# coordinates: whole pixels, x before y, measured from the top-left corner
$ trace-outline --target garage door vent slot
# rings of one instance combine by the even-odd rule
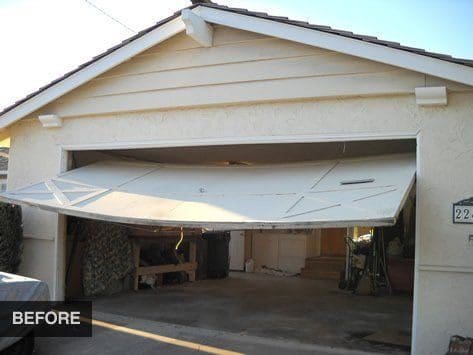
[[[360,179],[348,180],[342,181],[341,180],[340,185],[349,185],[358,184],[371,183],[375,181],[375,179],[374,178],[371,178],[367,179]]]

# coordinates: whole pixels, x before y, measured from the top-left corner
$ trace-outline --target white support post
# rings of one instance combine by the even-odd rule
[[[186,34],[198,43],[205,47],[211,47],[213,42],[213,30],[211,26],[207,23],[199,16],[194,13],[188,9],[184,9],[181,13],[181,18],[185,25],[186,30]]]

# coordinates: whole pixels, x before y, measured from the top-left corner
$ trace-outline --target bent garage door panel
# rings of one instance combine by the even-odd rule
[[[390,225],[394,224],[398,214],[415,178],[415,157],[411,155],[391,155],[332,161],[322,161],[292,164],[244,166],[213,166],[167,165],[133,161],[103,161],[69,171],[37,184],[4,193],[0,196],[3,200],[31,205],[65,214],[126,223],[232,229],[243,228],[293,228]]]

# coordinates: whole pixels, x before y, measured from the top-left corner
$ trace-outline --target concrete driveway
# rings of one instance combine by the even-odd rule
[[[259,337],[165,323],[116,315],[107,313],[94,312],[93,338],[36,338],[36,355],[60,355],[117,354],[121,355],[138,354],[153,354],[157,353],[170,354],[186,354],[199,353],[232,355],[247,354],[314,354],[327,355],[332,354],[365,355],[374,353],[336,348],[283,340]]]
[[[196,282],[158,288],[156,291],[150,290],[132,291],[95,299],[92,306],[96,311],[198,328],[216,330],[274,339],[286,339],[305,343],[368,351],[390,352],[393,348],[367,342],[363,337],[380,331],[410,333],[412,301],[409,296],[358,296],[338,289],[338,282],[333,280],[310,280],[297,277],[281,277],[261,274],[231,273],[227,279],[209,279]]]
[[[357,296],[338,290],[337,281],[310,280],[293,277],[280,277],[258,274],[231,273],[229,278],[218,280],[207,280],[146,290],[132,291],[97,298],[93,302],[95,324],[93,338],[51,339],[37,339],[38,354],[84,354],[92,353],[105,354],[190,353],[198,351],[209,353],[282,354],[290,353],[303,354],[365,354],[374,353],[407,354],[406,349],[368,342],[363,337],[383,330],[410,332],[412,299],[405,296]]]

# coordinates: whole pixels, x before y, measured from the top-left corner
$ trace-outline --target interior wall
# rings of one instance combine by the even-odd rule
[[[311,236],[307,241],[307,258],[320,256],[321,252],[321,230],[319,229],[313,229],[311,232]]]
[[[347,228],[329,228],[327,229],[322,229],[320,239],[320,255],[328,257],[340,257],[346,255],[346,247],[345,238],[347,235]]]
[[[315,253],[316,241],[316,234],[311,230],[291,231],[293,230],[261,230],[252,232],[252,258],[255,264],[255,271],[261,271],[265,268],[274,270],[278,270],[290,273],[300,273],[305,264],[306,258]]]

